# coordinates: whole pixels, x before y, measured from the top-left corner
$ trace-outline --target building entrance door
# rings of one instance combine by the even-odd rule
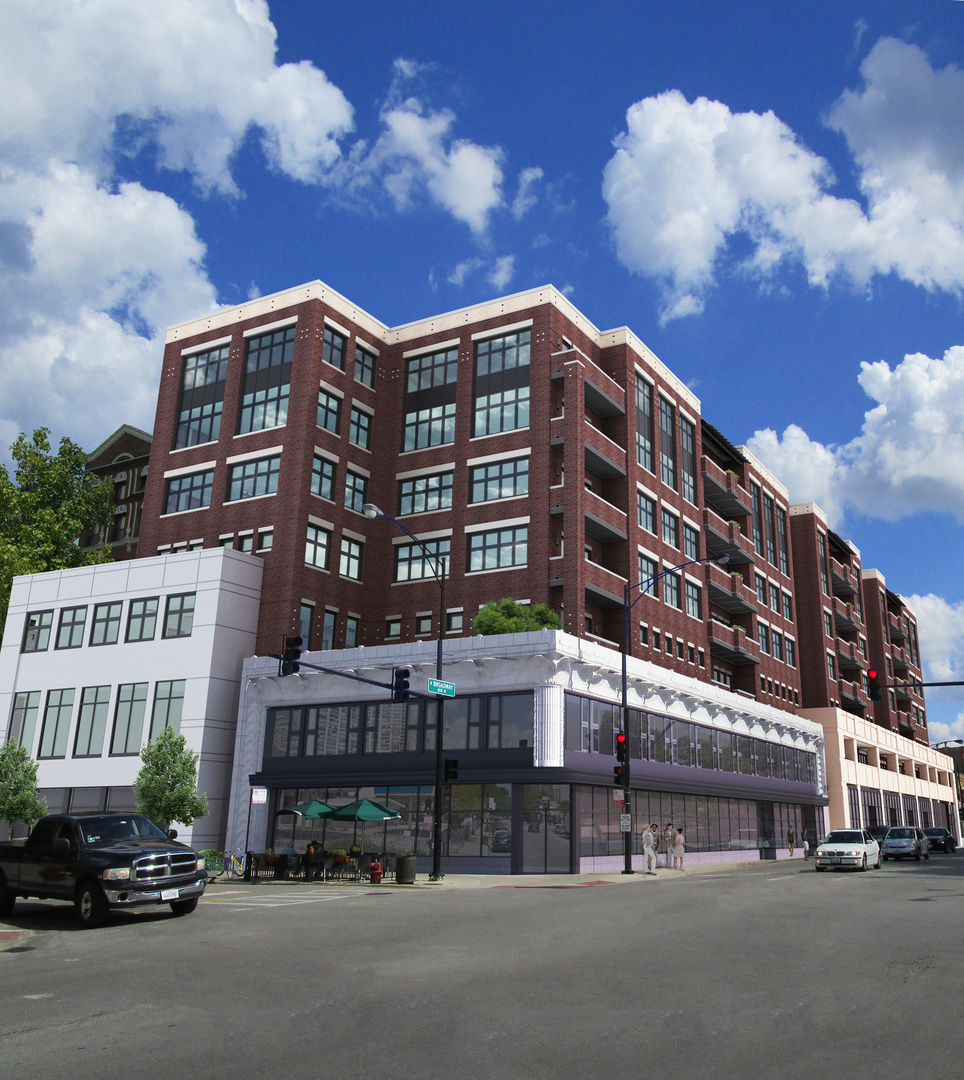
[[[548,785],[526,784],[523,791],[522,872],[526,874],[549,873],[569,873],[571,869],[571,789],[569,785]]]

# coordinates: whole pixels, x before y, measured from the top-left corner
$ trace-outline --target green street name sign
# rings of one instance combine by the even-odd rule
[[[447,697],[455,697],[455,687],[454,683],[436,679],[428,678],[428,692]]]

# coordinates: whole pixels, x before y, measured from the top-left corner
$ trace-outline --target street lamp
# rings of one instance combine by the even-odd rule
[[[663,578],[690,565],[712,562],[722,566],[729,562],[729,554],[725,553],[717,556],[691,560],[665,570],[634,585],[624,584],[624,614],[621,683],[621,708],[623,732],[628,735],[627,673],[627,655],[629,651],[629,617],[631,609],[654,584]],[[630,752],[628,746],[622,771],[624,790],[624,804],[631,809]],[[633,874],[632,861],[632,831],[624,833],[624,867],[623,874]],[[639,593],[631,603],[630,594],[639,589]]]
[[[437,701],[436,728],[436,748],[433,823],[433,844],[431,881],[441,881],[443,876],[441,869],[442,825],[441,809],[444,766],[443,745],[444,696],[438,696]],[[394,523],[419,546],[440,587],[440,604],[439,633],[437,645],[436,678],[441,681],[443,672],[443,652],[445,609],[445,587],[446,565],[444,560],[430,555],[425,546],[407,527],[370,502],[362,506],[363,514],[371,521],[381,516]]]

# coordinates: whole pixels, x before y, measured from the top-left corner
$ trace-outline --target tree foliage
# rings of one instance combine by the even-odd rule
[[[8,824],[8,835],[12,836],[14,823],[20,823],[31,826],[41,817],[47,814],[47,803],[39,794],[37,782],[37,764],[29,755],[25,748],[12,741],[8,741],[0,745],[0,820]]]
[[[490,602],[481,608],[473,623],[473,629],[478,634],[486,635],[518,633],[543,629],[562,629],[562,623],[558,615],[545,603],[540,603],[533,606],[519,604],[513,598],[506,597],[496,601]]]
[[[167,727],[145,746],[141,753],[142,765],[133,786],[138,811],[146,815],[167,830],[173,821],[188,825],[208,814],[207,796],[197,790],[198,754],[187,747],[185,737],[176,733],[172,727]]]
[[[111,561],[110,548],[82,551],[76,543],[82,533],[100,527],[106,530],[111,518],[111,484],[86,471],[87,456],[83,449],[66,437],[61,439],[58,453],[52,454],[48,428],[38,428],[31,439],[21,432],[11,447],[11,456],[16,465],[12,480],[5,466],[0,465],[0,626],[5,621],[13,576]]]

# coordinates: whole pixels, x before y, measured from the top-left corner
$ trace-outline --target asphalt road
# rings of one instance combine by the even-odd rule
[[[959,1080],[964,1074],[959,1032],[964,948],[964,854],[932,856],[928,863],[889,863],[880,871],[815,873],[807,863],[760,864],[751,870],[640,876],[594,885],[524,878],[480,888],[394,888],[287,885],[213,885],[195,914],[178,920],[166,912],[120,916],[102,930],[78,931],[69,906],[22,902],[0,928],[32,931],[15,952],[0,953],[0,1072],[18,1080],[72,1080],[76,1077],[401,1078],[488,1080],[595,1078],[734,1080],[829,1077]]]

